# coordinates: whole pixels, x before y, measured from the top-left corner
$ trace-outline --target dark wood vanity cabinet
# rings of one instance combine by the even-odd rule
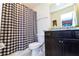
[[[60,31],[45,31],[45,55],[48,56],[79,56],[79,31],[77,30],[62,30]]]
[[[58,46],[57,43],[58,45],[57,40],[55,40],[54,35],[51,34],[53,34],[52,31],[46,31],[45,34],[45,52],[46,56],[48,56],[57,55],[58,47]]]

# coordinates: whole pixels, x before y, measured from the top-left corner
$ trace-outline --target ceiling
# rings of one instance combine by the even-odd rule
[[[36,11],[36,7],[41,4],[39,3],[23,3],[23,5],[25,5],[30,8]]]
[[[62,9],[63,9],[70,6],[75,5],[72,3],[53,3],[55,4],[51,4],[50,7],[50,12],[54,12],[59,10]]]
[[[50,7],[49,6],[50,12],[54,12],[58,10],[62,9],[69,6],[73,5],[73,3],[50,3],[48,4]],[[25,5],[30,8],[36,11],[36,8],[40,5],[45,4],[43,3],[23,3],[21,4]]]

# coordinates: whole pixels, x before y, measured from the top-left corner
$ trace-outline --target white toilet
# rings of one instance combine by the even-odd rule
[[[44,35],[38,35],[38,42],[34,42],[29,44],[29,49],[33,50],[32,51],[32,56],[41,56],[43,51],[42,48],[43,50],[44,39]]]

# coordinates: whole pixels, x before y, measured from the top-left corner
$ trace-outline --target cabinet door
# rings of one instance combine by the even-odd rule
[[[56,48],[58,48],[56,39],[52,37],[52,31],[49,31],[45,32],[45,52],[46,56],[54,56],[58,55],[57,52],[58,54],[58,49]]]
[[[47,56],[51,56],[52,54],[52,39],[51,41],[52,37],[51,38],[52,33],[47,31],[45,33],[45,55]]]

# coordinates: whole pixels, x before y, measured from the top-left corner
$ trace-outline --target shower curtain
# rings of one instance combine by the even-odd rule
[[[5,3],[2,5],[2,9],[1,24],[0,39],[0,41],[4,43],[5,44],[5,48],[1,49],[0,51],[0,55],[3,56],[8,55],[20,50],[24,50],[24,49],[28,48],[28,45],[33,42],[37,41],[37,25],[36,16],[36,12],[29,8],[24,5],[17,3]]]

